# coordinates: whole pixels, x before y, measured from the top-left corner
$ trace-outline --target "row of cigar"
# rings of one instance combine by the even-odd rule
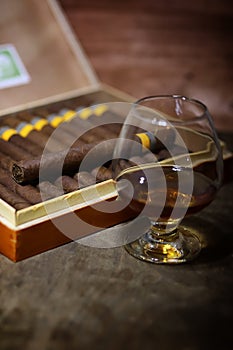
[[[115,123],[111,124],[111,116],[116,120],[105,104],[88,107],[77,107],[77,102],[73,100],[69,103],[63,104],[61,108],[51,105],[47,107],[21,112],[1,118],[0,123],[0,198],[18,210],[40,203],[43,200],[50,199],[61,195],[108,179],[112,177],[111,168],[103,166],[95,168],[93,162],[93,167],[87,171],[79,171],[77,162],[77,170],[75,167],[56,178],[54,176],[48,180],[43,178],[38,181],[33,182],[21,181],[16,181],[12,177],[12,164],[27,164],[29,170],[35,172],[35,168],[38,172],[41,157],[45,147],[53,156],[60,153],[65,152],[69,149],[76,150],[75,154],[84,153],[102,141],[116,138],[120,131],[121,125]],[[81,137],[77,138],[77,129],[80,136]],[[100,116],[103,122],[99,123]],[[69,165],[70,159],[67,160]],[[37,168],[33,165],[37,164]]]
[[[107,104],[98,104],[88,103],[83,107],[74,99],[60,104],[55,104],[40,108],[19,112],[14,115],[5,116],[0,119],[0,198],[11,205],[17,210],[22,209],[41,202],[112,178],[111,160],[115,146],[115,142],[121,130],[124,116],[119,115],[112,111]],[[146,143],[158,160],[164,159],[170,156],[157,136],[142,131],[142,135],[138,132],[135,136],[140,145],[144,146],[143,142],[146,138]],[[174,142],[174,134],[171,129],[165,136],[167,137],[166,144]],[[84,169],[79,167],[87,154],[89,161]],[[129,159],[132,165],[140,164],[141,159]],[[120,171],[128,165],[123,162],[120,166]]]

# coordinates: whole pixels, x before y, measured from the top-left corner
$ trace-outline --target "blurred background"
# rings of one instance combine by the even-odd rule
[[[59,0],[62,7],[75,33],[78,37],[100,80],[130,94],[136,98],[148,95],[173,93],[182,94],[199,99],[207,105],[214,119],[217,129],[221,131],[233,131],[233,4],[232,0],[197,0],[193,1],[151,0]]]

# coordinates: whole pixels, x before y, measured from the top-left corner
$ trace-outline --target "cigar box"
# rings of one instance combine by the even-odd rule
[[[6,115],[13,118],[22,112],[42,110],[59,105],[60,110],[67,101],[73,101],[77,107],[94,104],[117,101],[131,101],[131,97],[111,87],[101,83],[92,68],[77,38],[72,31],[58,2],[54,0],[44,0],[38,1],[32,0],[11,0],[6,2],[2,1],[0,5],[0,20],[1,24],[0,41],[0,59],[6,59],[11,60],[11,73],[2,71],[2,79],[0,85],[0,122]],[[75,229],[75,236],[82,237],[124,221],[128,218],[121,215],[110,215],[94,210],[91,206],[111,200],[116,196],[113,181],[108,180],[99,184],[90,186],[46,201],[46,207],[43,202],[23,209],[17,210],[4,200],[0,198],[0,252],[10,259],[15,262],[43,252],[69,242],[73,239],[72,234],[68,238],[55,222],[72,221],[72,217],[78,213],[80,217],[79,225]]]

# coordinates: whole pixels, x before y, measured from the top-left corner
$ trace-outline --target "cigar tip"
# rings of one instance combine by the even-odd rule
[[[15,163],[12,164],[12,168],[11,170],[13,179],[18,183],[22,183],[24,178],[24,176],[22,168],[20,167]]]

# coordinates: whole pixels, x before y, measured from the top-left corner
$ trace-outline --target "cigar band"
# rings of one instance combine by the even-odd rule
[[[84,108],[84,109],[78,112],[78,116],[82,119],[85,120],[89,118],[93,113],[91,109],[92,108]]]
[[[23,137],[27,137],[30,132],[34,129],[33,125],[23,122],[21,123],[16,127],[16,131]]]
[[[145,132],[147,133],[139,133],[135,135],[140,139],[142,146],[144,146],[146,148],[151,150],[152,152],[155,148],[156,142],[156,140],[153,134],[149,132]]]
[[[35,119],[34,117],[31,121],[31,125],[32,124],[35,130],[39,131],[46,125],[48,125],[48,121],[46,119],[37,117]]]
[[[0,129],[0,134],[1,138],[5,141],[8,141],[13,135],[17,134],[17,131],[14,129],[7,127],[3,127],[1,128]]]
[[[93,110],[93,111],[96,116],[100,116],[108,110],[108,107],[105,105],[100,105],[96,107],[94,105]]]
[[[76,112],[72,110],[68,110],[68,111],[64,113],[63,117],[63,121],[66,122],[67,122],[74,118],[76,114]]]
[[[49,123],[49,124],[55,128],[60,125],[63,121],[63,117],[61,116],[54,115],[50,115],[48,119]]]

